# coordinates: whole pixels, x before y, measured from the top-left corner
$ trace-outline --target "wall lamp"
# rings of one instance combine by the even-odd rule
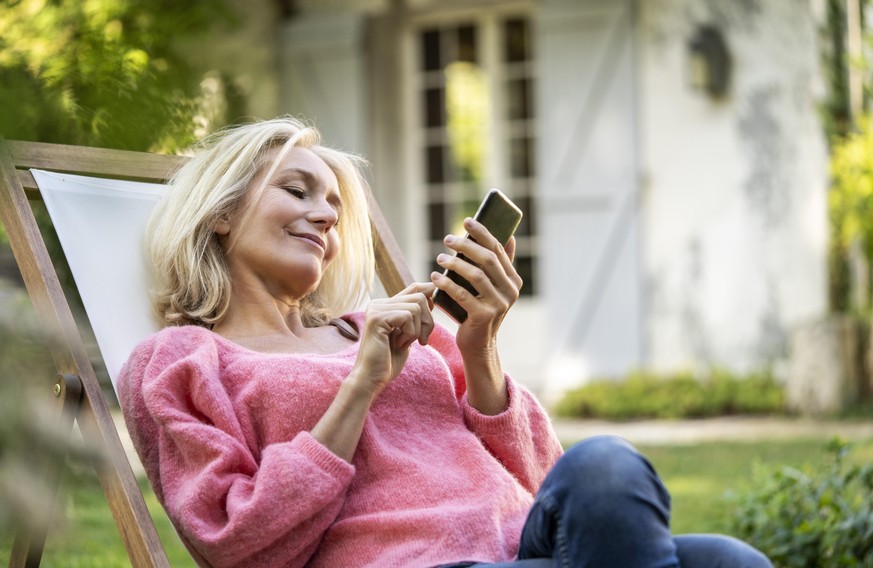
[[[724,37],[717,27],[709,25],[700,25],[688,43],[688,66],[690,86],[696,90],[708,93],[712,98],[720,98],[726,94],[729,86],[731,71],[731,60]]]

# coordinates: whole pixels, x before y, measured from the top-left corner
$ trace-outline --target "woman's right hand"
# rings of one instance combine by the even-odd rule
[[[425,346],[434,327],[434,323],[431,311],[433,306],[431,297],[435,287],[432,283],[413,283],[395,296],[389,298],[372,300],[368,305],[357,360],[349,378],[375,396],[400,373],[407,360],[410,346],[416,341]]]
[[[382,389],[399,374],[406,362],[410,347],[415,340],[425,345],[434,327],[431,296],[436,286],[430,283],[414,283],[391,298],[372,300],[367,308],[357,359],[349,375],[343,383],[333,403],[311,431],[313,437],[337,455],[351,463],[371,405]]]

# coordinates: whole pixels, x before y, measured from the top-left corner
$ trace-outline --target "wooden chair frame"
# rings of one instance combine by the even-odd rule
[[[37,225],[29,200],[41,200],[41,195],[29,168],[106,178],[165,183],[169,175],[185,161],[185,157],[55,144],[0,140],[0,216],[40,324],[53,340],[49,347],[58,372],[57,382],[46,381],[46,397],[51,391],[58,401],[58,420],[66,428],[73,428],[73,419],[77,421],[86,443],[104,449],[108,459],[94,463],[102,488],[132,565],[139,567],[169,567],[168,560],[126,455],[80,333]],[[413,281],[402,253],[371,193],[369,201],[376,251],[376,272],[388,294],[394,294]],[[46,529],[20,529],[13,546],[9,567],[39,566],[44,548]],[[59,479],[63,463],[55,465],[54,479]]]

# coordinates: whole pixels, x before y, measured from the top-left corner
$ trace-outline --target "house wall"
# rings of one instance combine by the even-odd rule
[[[700,369],[715,365],[742,372],[785,360],[789,335],[796,325],[826,311],[827,177],[826,149],[815,105],[821,91],[814,19],[807,3],[790,0],[727,2],[691,0],[648,0],[640,3],[641,71],[642,160],[645,284],[647,299],[647,365],[654,370]],[[686,73],[686,43],[698,23],[714,22],[723,32],[733,61],[730,91],[723,101],[689,89]]]
[[[628,359],[627,370],[638,365],[662,372],[718,366],[741,372],[783,363],[789,336],[795,326],[826,311],[827,155],[816,107],[817,96],[823,91],[818,68],[815,19],[809,4],[792,0],[638,0],[633,5],[634,87],[638,199],[642,326],[639,353]],[[414,121],[404,82],[411,47],[406,25],[421,10],[472,9],[468,3],[348,1],[300,3],[298,17],[283,24],[279,38],[280,110],[314,117],[329,141],[369,156],[373,165],[374,190],[418,278],[422,278],[421,203],[412,186],[409,132]],[[548,373],[571,373],[574,385],[593,377],[580,366],[551,360],[554,327],[547,317],[546,297],[520,301],[505,322],[500,342],[506,369],[549,399],[570,385],[565,379],[553,385]],[[715,23],[724,33],[733,61],[729,95],[718,101],[689,88],[687,73],[687,42],[699,23]],[[602,0],[542,0],[534,5],[535,19],[548,7],[574,9],[603,4]],[[578,244],[540,240],[541,248],[562,247],[578,252]],[[551,106],[548,92],[540,92],[539,109]],[[483,11],[504,3],[482,2]],[[581,73],[578,64],[566,73]]]

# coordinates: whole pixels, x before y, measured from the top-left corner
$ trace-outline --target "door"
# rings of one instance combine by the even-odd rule
[[[537,27],[539,143],[538,151],[541,242],[540,280],[545,300],[551,351],[547,368],[547,393],[553,394],[591,378],[623,374],[643,363],[638,173],[636,158],[637,141],[634,90],[634,1],[628,0],[551,1],[543,2]]]

